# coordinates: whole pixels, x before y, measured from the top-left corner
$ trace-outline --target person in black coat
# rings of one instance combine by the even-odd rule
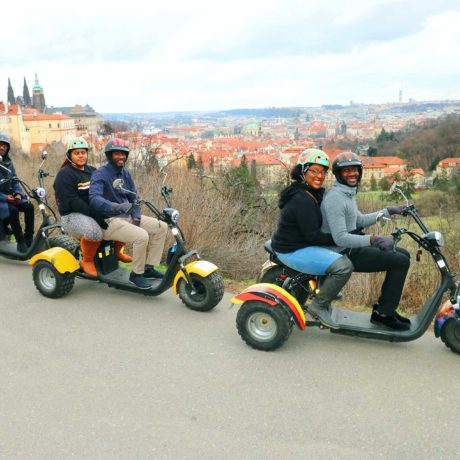
[[[0,226],[10,225],[17,243],[17,250],[24,253],[32,243],[34,232],[34,207],[18,182],[5,180],[16,175],[15,167],[9,155],[11,143],[9,138],[5,134],[0,134],[0,154],[1,158],[0,179],[6,181],[0,185]],[[23,234],[19,216],[20,211],[24,214],[25,230]]]
[[[280,195],[279,205],[281,212],[277,228],[272,238],[272,246],[278,258],[286,265],[300,272],[326,277],[321,285],[319,292],[313,300],[310,306],[311,310],[320,312],[329,308],[331,300],[335,298],[352,274],[353,266],[348,258],[325,247],[334,245],[331,235],[321,232],[322,218],[320,207],[324,192],[322,185],[325,179],[329,166],[329,159],[326,153],[317,149],[307,149],[301,153],[296,165],[291,172],[293,183],[284,189]]]

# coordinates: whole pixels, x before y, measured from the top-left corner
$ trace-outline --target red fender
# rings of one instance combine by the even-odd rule
[[[238,304],[246,302],[244,301],[256,300],[264,302],[273,307],[280,305],[292,312],[297,324],[302,330],[305,329],[306,321],[304,312],[297,300],[292,295],[282,288],[274,284],[266,283],[258,283],[247,288],[231,299],[231,303]]]

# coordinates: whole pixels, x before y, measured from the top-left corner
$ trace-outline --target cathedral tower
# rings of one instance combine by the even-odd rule
[[[33,87],[33,93],[32,97],[33,107],[39,111],[39,112],[44,113],[46,107],[44,94],[43,89],[40,85],[39,82],[38,77],[36,72],[35,77],[35,84]]]
[[[32,103],[28,87],[26,81],[25,77],[24,77],[23,96],[23,103],[26,107],[30,107],[32,104]]]
[[[8,78],[8,91],[7,98],[8,104],[13,105],[16,103],[16,102],[12,86],[11,85],[10,78]]]

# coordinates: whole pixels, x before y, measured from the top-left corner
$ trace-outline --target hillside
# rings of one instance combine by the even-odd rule
[[[409,160],[413,167],[420,167],[426,170],[431,169],[435,169],[437,163],[441,160],[448,157],[460,157],[460,116],[456,115],[451,115],[435,120],[431,120],[423,125],[415,127],[405,131],[397,132],[386,132],[383,130],[369,150],[370,156],[381,155],[395,155]]]

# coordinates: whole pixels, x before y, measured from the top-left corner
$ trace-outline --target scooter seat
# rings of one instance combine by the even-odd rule
[[[271,240],[267,240],[264,244],[264,248],[270,255],[270,259],[278,265],[284,266],[284,264],[280,261],[276,255],[275,251],[273,249],[271,244]]]

